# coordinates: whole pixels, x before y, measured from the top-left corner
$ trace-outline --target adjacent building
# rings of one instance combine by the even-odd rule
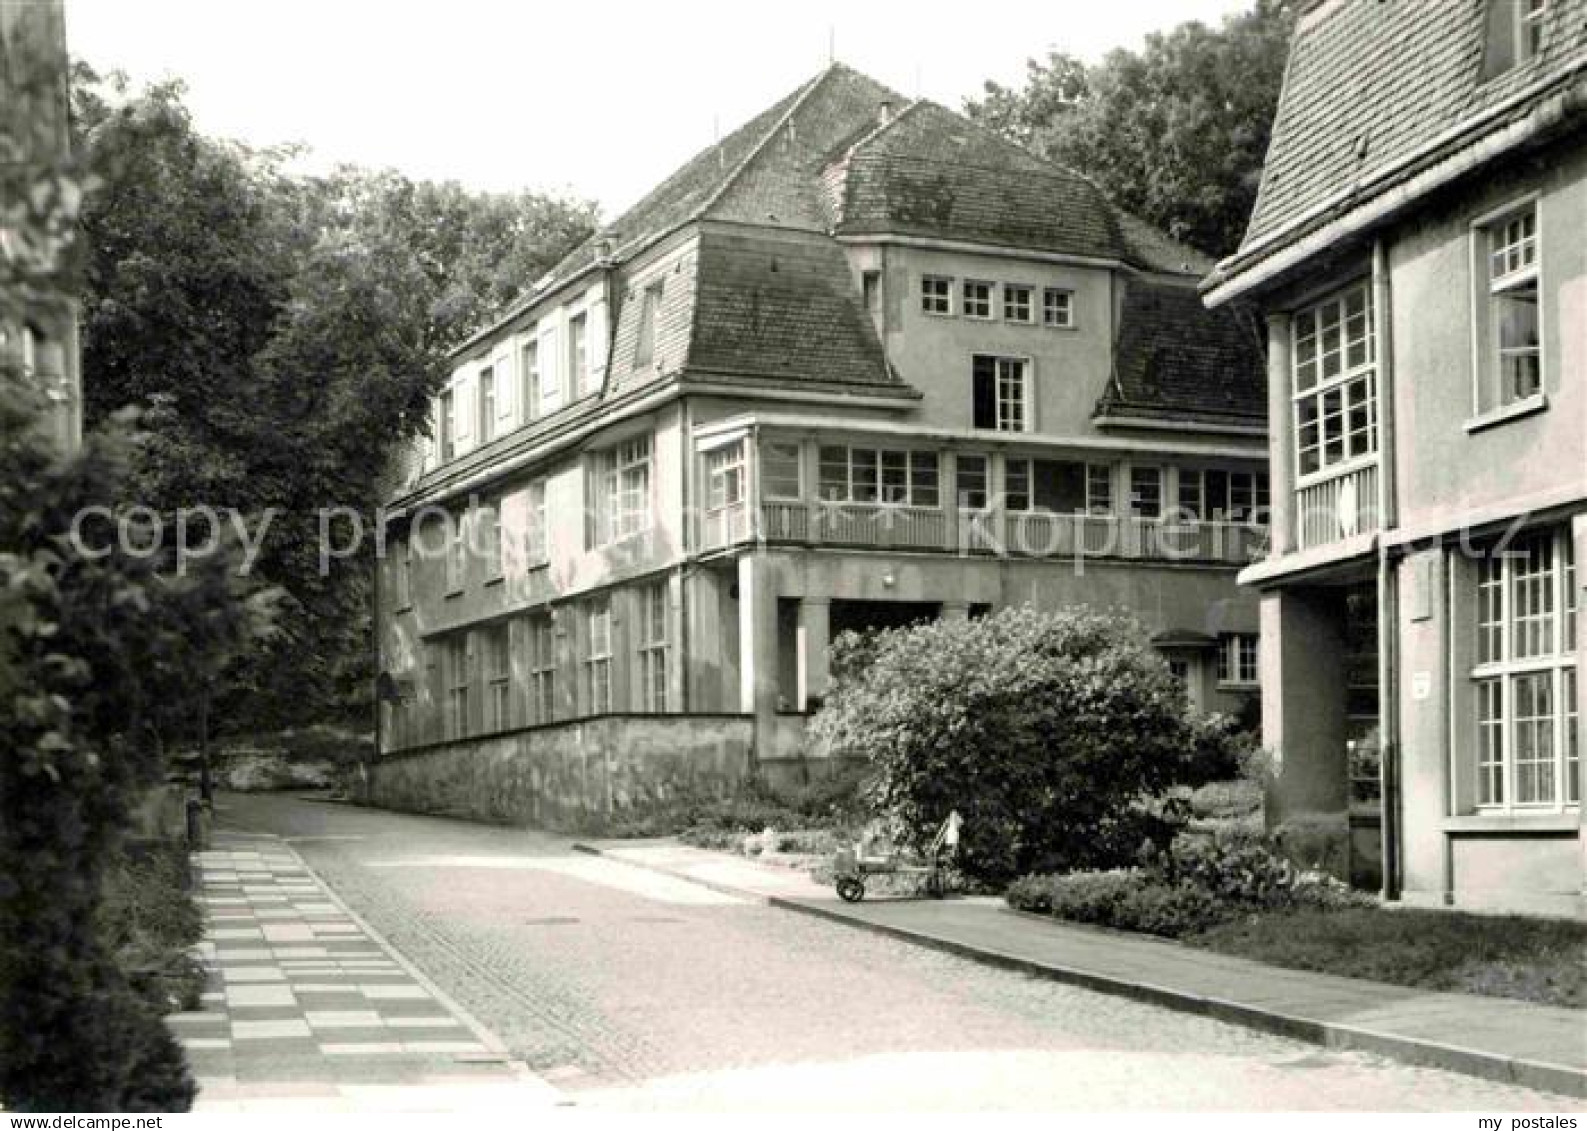
[[[719,789],[747,772],[804,773],[804,721],[829,687],[828,645],[837,633],[1022,604],[1120,606],[1142,617],[1202,708],[1236,710],[1257,685],[1257,602],[1234,581],[1265,541],[1267,439],[1258,325],[1203,308],[1195,284],[1210,264],[1117,209],[1085,178],[1047,163],[929,102],[912,102],[837,64],[692,160],[532,287],[522,301],[463,345],[435,408],[434,428],[400,490],[377,602],[383,733],[372,788],[383,804],[571,824],[688,789]]]
[[[1263,715],[1266,740],[1279,763],[1269,818],[1346,812],[1349,750],[1382,746],[1384,894],[1401,902],[1581,916],[1585,880],[1580,751],[1581,575],[1577,567],[1587,550],[1587,2],[1572,0],[1375,4],[1312,2],[1301,11],[1257,204],[1242,247],[1205,281],[1210,307],[1258,306],[1267,317],[1273,554],[1241,576],[1261,594]]]

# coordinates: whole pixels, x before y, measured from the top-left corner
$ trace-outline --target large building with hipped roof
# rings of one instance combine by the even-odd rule
[[[1200,708],[1238,711],[1255,694],[1257,605],[1234,581],[1265,540],[1266,418],[1258,328],[1200,304],[1195,285],[1211,264],[1117,208],[1084,176],[1048,163],[937,105],[905,99],[855,70],[836,64],[692,160],[589,240],[456,351],[428,439],[405,470],[377,596],[382,730],[371,790],[381,804],[574,826],[692,792],[723,791],[750,773],[787,778],[820,770],[804,741],[807,718],[829,688],[828,646],[838,633],[1019,605],[1127,608],[1142,620]]]

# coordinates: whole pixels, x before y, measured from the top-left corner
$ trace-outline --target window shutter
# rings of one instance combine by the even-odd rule
[[[562,386],[563,360],[560,355],[558,335],[555,328],[548,328],[540,337],[538,355],[541,376],[542,404],[545,411],[551,412],[563,403]]]
[[[603,388],[608,357],[608,334],[607,307],[604,301],[598,301],[589,306],[587,331],[588,337],[587,345],[589,362],[590,380],[592,391]]]
[[[498,352],[492,364],[494,375],[494,396],[498,421],[510,422],[514,416],[518,380],[514,360],[514,351],[509,343]],[[498,435],[504,430],[498,427]]]
[[[980,429],[995,429],[997,424],[996,416],[995,361],[990,357],[977,355],[973,360],[972,379],[973,427]]]
[[[475,404],[476,389],[475,384],[476,375],[471,368],[454,388],[454,399],[455,441],[458,452],[462,452],[472,446],[474,434]]]

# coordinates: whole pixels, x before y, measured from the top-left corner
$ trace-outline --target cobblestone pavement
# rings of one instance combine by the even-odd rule
[[[1566,1111],[1574,1101],[1357,1053],[1334,1052],[1206,1019],[1021,975],[728,896],[611,861],[574,854],[569,840],[553,835],[278,797],[230,795],[221,800],[221,825],[281,835],[357,914],[536,1072],[579,1106],[642,1109],[840,1108],[1497,1111]]]
[[[407,969],[309,874],[296,854],[274,837],[221,832],[212,848],[198,855],[206,930],[201,948],[210,976],[200,1010],[167,1019],[184,1046],[200,1089],[196,1110],[396,1110],[517,1109],[536,1100],[543,1106],[556,1101],[554,1092],[511,1064],[502,1050],[491,1047],[438,993]]]

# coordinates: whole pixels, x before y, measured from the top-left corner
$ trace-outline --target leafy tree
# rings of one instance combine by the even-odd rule
[[[89,250],[82,325],[89,422],[104,420],[122,405],[140,406],[149,438],[135,467],[138,500],[166,513],[200,504],[243,511],[256,531],[266,512],[274,514],[255,571],[287,593],[282,629],[269,647],[245,658],[228,680],[216,681],[217,716],[236,729],[364,718],[370,683],[368,600],[372,544],[322,571],[318,533],[320,507],[352,507],[369,530],[391,460],[427,428],[426,404],[444,376],[446,354],[593,229],[591,205],[531,193],[477,194],[453,184],[415,183],[395,173],[343,168],[321,178],[287,174],[288,150],[256,150],[206,137],[195,129],[175,82],[132,93],[119,81],[81,72],[76,91],[79,144],[98,187],[86,198],[83,220]]]
[[[1237,249],[1253,205],[1281,87],[1295,10],[1294,0],[1257,0],[1252,10],[1226,18],[1219,29],[1190,21],[1168,32],[1149,35],[1141,52],[1117,49],[1089,69],[1067,55],[1052,53],[1044,64],[1030,60],[1025,85],[1017,90],[986,82],[982,98],[966,102],[968,115],[1057,162],[1087,174],[1122,207],[1209,254],[1224,255]]]
[[[1128,864],[1146,838],[1164,843],[1174,824],[1151,817],[1141,803],[1194,776],[1184,691],[1133,620],[1078,608],[1048,613],[1023,606],[967,622],[936,622],[880,633],[868,638],[840,637],[834,649],[832,692],[814,722],[814,734],[834,755],[867,758],[875,769],[872,801],[895,821],[906,842],[922,849],[952,809],[965,817],[959,860],[966,873],[996,883],[1029,872]]]

